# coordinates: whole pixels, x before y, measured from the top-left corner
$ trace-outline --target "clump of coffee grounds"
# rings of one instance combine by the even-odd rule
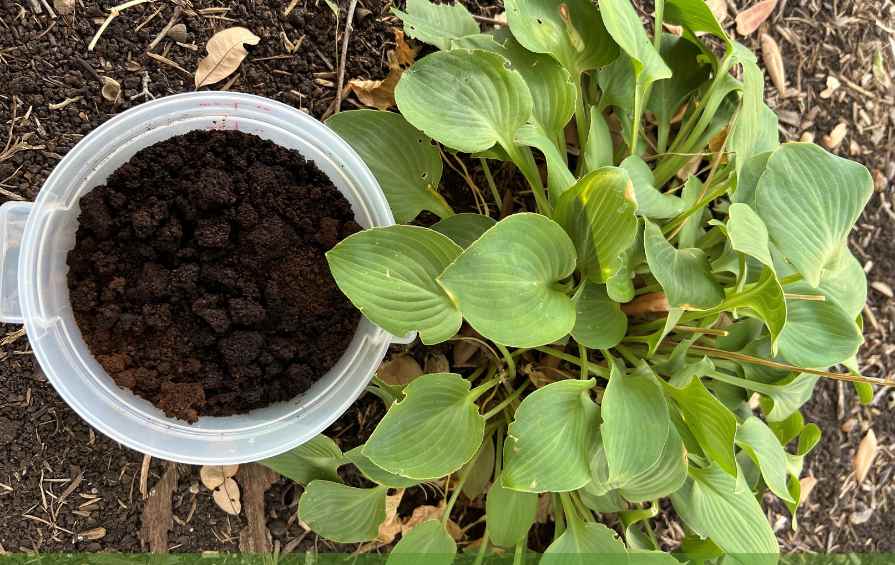
[[[354,334],[360,316],[333,281],[323,254],[340,240],[359,230],[349,203],[318,168],[298,153],[248,134],[232,131],[195,131],[143,149],[99,186],[81,199],[76,245],[68,256],[68,282],[75,319],[90,350],[117,384],[152,402],[170,416],[193,422],[200,416],[227,416],[291,399],[305,391],[337,362]]]

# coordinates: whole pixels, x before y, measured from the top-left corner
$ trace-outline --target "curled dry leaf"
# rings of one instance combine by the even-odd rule
[[[826,80],[826,87],[820,94],[821,99],[827,99],[831,98],[834,92],[841,86],[841,82],[835,76],[829,75]]]
[[[664,292],[643,294],[632,301],[621,305],[622,311],[629,316],[639,315],[649,313],[657,313],[668,312],[670,309],[670,305]]]
[[[476,339],[480,339],[480,335],[468,325],[464,325],[458,337],[453,346],[452,359],[454,367],[466,367],[473,366],[471,363],[474,356],[480,350],[481,345]],[[463,338],[476,338],[474,339],[461,339]]]
[[[106,528],[102,527],[98,527],[79,533],[77,537],[79,540],[88,541],[94,541],[99,540],[105,537],[107,533]]]
[[[866,477],[878,452],[878,443],[874,432],[871,428],[863,438],[855,455],[853,461],[853,466],[856,482],[860,485]]]
[[[424,373],[418,362],[412,356],[404,354],[399,354],[384,362],[376,372],[378,378],[384,382],[391,385],[406,385]]]
[[[386,516],[385,520],[379,525],[379,534],[376,541],[384,545],[392,543],[397,535],[402,532],[402,526],[401,521],[397,514],[399,506],[404,494],[404,489],[398,489],[395,494],[387,496],[385,504]]]
[[[212,491],[216,489],[224,483],[226,479],[230,478],[236,475],[239,465],[209,465],[200,467],[200,479],[205,487]]]
[[[446,373],[451,371],[449,362],[445,354],[441,352],[434,352],[427,356],[425,363],[425,373]]]
[[[58,14],[63,16],[71,14],[74,10],[76,5],[76,0],[53,0],[53,6],[55,10]]]
[[[736,18],[737,30],[740,35],[747,36],[755,32],[767,19],[773,11],[777,4],[777,0],[763,0],[738,14]]]
[[[119,82],[112,78],[104,75],[103,80],[103,85],[101,90],[101,94],[104,99],[114,104],[119,102],[121,98],[121,86]]]
[[[805,504],[808,500],[818,481],[814,476],[808,475],[800,479],[800,504]]]
[[[174,24],[168,31],[166,35],[177,42],[184,43],[187,41],[187,30],[186,25],[182,23]]]
[[[445,509],[445,505],[443,501],[439,506],[425,505],[419,506],[414,509],[410,517],[403,522],[401,529],[402,536],[406,536],[414,527],[429,520],[440,520]],[[462,539],[463,533],[461,529],[454,521],[449,519],[446,526],[446,530],[451,537],[456,540]]]
[[[394,62],[401,67],[407,68],[413,64],[419,51],[419,47],[415,48],[410,47],[405,38],[405,33],[401,30],[396,28],[392,28],[395,40],[396,46],[394,50]]]
[[[724,23],[728,16],[728,8],[726,0],[706,0],[706,3],[718,22],[722,24]]]
[[[845,122],[839,122],[828,135],[823,136],[822,141],[827,148],[832,150],[838,147],[842,142],[846,136],[849,128]]]
[[[781,97],[787,96],[787,90],[785,76],[785,70],[783,58],[778,44],[773,37],[766,33],[762,33],[760,41],[763,61],[773,84],[778,91]]]
[[[411,66],[415,61],[418,48],[411,48],[405,39],[404,31],[393,27],[396,48],[387,52],[389,73],[384,80],[375,80],[353,79],[348,82],[347,89],[353,93],[363,105],[376,108],[380,110],[386,110],[395,106],[394,91],[405,69]]]
[[[231,478],[227,478],[218,488],[214,490],[212,494],[214,502],[223,510],[229,514],[234,515],[238,515],[241,510],[241,504],[240,491],[238,485],[235,480]]]
[[[217,83],[232,74],[239,66],[247,54],[244,44],[257,45],[260,38],[244,27],[233,27],[221,31],[212,36],[207,43],[206,48],[208,55],[200,61],[195,73],[195,83],[197,88]]]

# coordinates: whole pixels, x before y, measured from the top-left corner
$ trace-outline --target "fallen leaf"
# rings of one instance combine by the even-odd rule
[[[762,33],[760,41],[763,61],[773,84],[782,98],[787,96],[787,90],[785,76],[785,70],[783,58],[778,44],[773,37],[766,33]]]
[[[102,527],[97,527],[78,534],[78,540],[93,541],[100,540],[106,536],[107,532],[106,528]]]
[[[105,76],[103,79],[103,85],[101,91],[103,98],[114,104],[120,101],[121,93],[121,84],[111,77]]]
[[[834,92],[841,86],[841,82],[835,76],[829,75],[826,80],[826,87],[820,94],[821,99],[827,99],[831,98]]]
[[[801,478],[799,482],[800,482],[800,504],[803,504],[807,502],[810,496],[818,481],[814,476],[809,475]]]
[[[441,352],[434,352],[427,356],[425,363],[425,373],[443,373],[450,372],[450,364],[445,354]]]
[[[809,143],[813,143],[815,139],[815,134],[811,131],[807,131],[802,133],[800,137],[800,142]]]
[[[419,524],[429,520],[441,520],[446,505],[443,501],[439,506],[425,505],[419,506],[414,509],[410,517],[403,522],[401,529],[402,536],[406,536],[413,528]],[[462,539],[463,535],[461,528],[452,520],[449,519],[446,526],[447,532],[456,540]]]
[[[195,73],[195,83],[198,88],[219,82],[234,72],[248,54],[243,44],[257,45],[260,38],[244,27],[233,27],[221,31],[213,35],[209,40],[206,46],[208,55],[200,61]]]
[[[406,385],[424,373],[417,361],[412,356],[404,354],[400,354],[393,357],[381,365],[376,373],[377,377],[387,384],[394,385]]]
[[[394,35],[396,47],[393,51],[394,53],[394,62],[398,65],[406,68],[412,65],[415,61],[416,55],[418,54],[419,48],[411,48],[406,41],[404,32],[397,28],[391,28]]]
[[[736,18],[736,28],[738,33],[743,36],[748,36],[755,32],[767,19],[773,11],[777,4],[777,0],[762,0],[762,1],[739,13]]]
[[[706,3],[717,21],[722,24],[728,18],[728,9],[726,0],[706,0]]]
[[[399,506],[404,494],[404,489],[398,489],[394,494],[386,497],[385,507],[386,511],[386,517],[379,527],[379,534],[376,541],[384,545],[392,543],[397,535],[402,532],[402,524],[400,519],[397,514]]]
[[[168,31],[166,35],[177,42],[184,43],[187,41],[187,30],[186,25],[182,23],[174,24]]]
[[[392,69],[387,77],[382,80],[371,80],[353,79],[348,82],[348,87],[357,97],[360,103],[365,106],[373,107],[383,111],[395,106],[394,92],[403,72],[401,69]]]
[[[643,294],[632,301],[621,305],[622,310],[627,316],[639,315],[649,313],[660,313],[670,311],[670,306],[667,297],[663,292]]]
[[[227,478],[218,488],[214,490],[212,494],[214,502],[223,510],[227,513],[233,515],[239,515],[241,508],[240,491],[236,481],[231,478]]]
[[[849,128],[845,122],[839,122],[828,135],[823,136],[822,141],[827,148],[832,150],[838,147],[842,142],[846,136]]]
[[[882,51],[878,47],[874,54],[872,70],[874,78],[884,87],[888,89],[891,85],[891,79],[887,70],[886,71],[886,66]]]
[[[473,329],[469,325],[464,325],[457,339],[453,346],[452,359],[454,367],[466,367],[473,366],[470,362],[475,354],[481,349],[481,343],[476,340],[482,337]],[[461,339],[463,338],[476,338],[474,339]]]
[[[855,455],[853,461],[853,465],[856,482],[860,485],[866,477],[878,452],[878,448],[877,439],[873,430],[869,429],[863,438]]]
[[[536,523],[541,524],[546,524],[551,520],[552,510],[552,495],[549,493],[542,493],[538,499],[538,505],[535,520]]]
[[[702,161],[702,155],[696,155],[676,173],[677,178],[685,182],[690,176],[694,175],[699,168]]]
[[[858,510],[851,513],[849,517],[849,521],[854,525],[858,525],[866,523],[872,516],[874,509],[871,507],[867,507],[862,510]]]
[[[53,6],[56,12],[60,15],[64,16],[69,14],[73,12],[75,8],[76,4],[76,0],[53,0]]]
[[[200,479],[205,487],[213,491],[223,484],[228,479],[236,475],[239,465],[208,465],[200,467]]]

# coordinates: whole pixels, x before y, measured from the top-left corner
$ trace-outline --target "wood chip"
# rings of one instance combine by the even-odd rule
[[[200,479],[205,487],[212,491],[223,485],[226,480],[235,476],[239,469],[239,465],[208,465],[200,467]]]
[[[895,297],[895,293],[893,293],[893,289],[888,284],[881,281],[874,281],[870,283],[871,287],[882,294],[888,298],[892,298]]]
[[[832,97],[832,96],[841,85],[841,82],[835,76],[829,75],[826,80],[826,88],[818,95],[823,99],[828,99]]]
[[[799,140],[802,142],[807,143],[813,143],[815,140],[815,136],[814,132],[810,131],[807,131],[802,133]]]
[[[140,533],[143,542],[147,544],[151,553],[158,553],[167,554],[169,549],[168,540],[168,532],[173,526],[172,497],[177,484],[177,475],[176,464],[168,463],[167,468],[162,478],[153,488],[144,506],[142,516],[142,525]]]
[[[70,14],[74,11],[76,4],[76,0],[53,0],[53,6],[56,12],[60,15],[64,16]]]
[[[778,91],[781,97],[787,97],[787,92],[784,63],[778,43],[768,33],[762,33],[760,41],[763,61],[773,84]]]
[[[818,481],[813,475],[809,475],[801,478],[800,481],[800,504],[804,505],[808,500]]]
[[[77,536],[79,540],[90,541],[94,541],[99,540],[105,537],[107,533],[106,528],[102,527],[97,527],[78,534]]]
[[[776,6],[778,0],[763,0],[738,14],[736,18],[736,28],[738,33],[743,36],[748,36],[755,32],[767,19],[771,14]]]
[[[244,553],[264,554],[272,552],[271,537],[267,527],[267,519],[264,500],[265,493],[279,478],[278,474],[265,466],[255,463],[251,463],[240,466],[239,473],[240,482],[243,486],[245,505],[245,513],[247,524],[240,532],[239,550]]]
[[[215,503],[223,510],[227,513],[233,515],[238,515],[241,511],[241,500],[239,487],[235,480],[231,478],[227,478],[220,487],[213,491],[212,496]]]
[[[839,122],[828,135],[823,136],[822,141],[825,147],[831,150],[836,149],[842,143],[848,132],[848,125],[844,122]]]
[[[859,485],[863,482],[867,475],[879,450],[876,437],[874,432],[871,428],[863,438],[855,455],[853,461],[853,467],[856,481]]]

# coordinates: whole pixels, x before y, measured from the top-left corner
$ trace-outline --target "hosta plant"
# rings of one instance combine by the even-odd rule
[[[341,543],[377,539],[389,490],[436,482],[446,488],[444,517],[418,525],[398,541],[391,558],[417,553],[437,554],[433,562],[450,562],[458,548],[445,526],[459,497],[484,497],[485,537],[475,550],[483,558],[496,546],[523,559],[536,511],[548,501],[555,533],[541,560],[545,565],[580,554],[614,554],[625,563],[645,557],[666,561],[711,559],[724,555],[776,555],[779,547],[760,503],[766,489],[787,506],[796,527],[803,457],[819,442],[821,430],[798,412],[823,376],[854,381],[864,399],[871,380],[858,376],[855,356],[862,342],[861,313],[867,295],[864,272],[847,247],[848,235],[874,190],[867,169],[808,143],[780,143],[777,118],[763,100],[764,78],[753,54],[724,31],[702,0],[658,0],[652,33],[647,32],[630,0],[505,0],[507,27],[484,32],[464,7],[409,0],[405,11],[396,10],[407,35],[435,47],[405,72],[394,93],[399,113],[365,110],[337,113],[327,124],[354,146],[379,180],[400,225],[365,230],[344,240],[326,255],[336,283],[368,319],[397,336],[416,331],[424,345],[474,338],[482,348],[481,364],[473,369],[422,375],[401,388],[376,381],[370,387],[387,404],[387,412],[365,444],[344,454],[325,436],[267,463],[304,485],[298,515],[316,534]],[[463,173],[480,213],[457,213],[438,191],[445,162]],[[678,547],[662,547],[654,532],[653,518],[672,509],[686,536]],[[337,469],[353,464],[373,488],[343,485]],[[423,210],[441,219],[427,227],[411,224]]]

